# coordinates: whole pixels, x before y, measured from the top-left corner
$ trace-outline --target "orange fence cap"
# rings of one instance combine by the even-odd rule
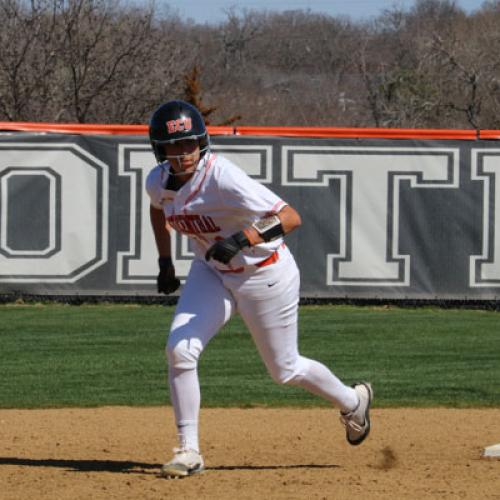
[[[130,125],[108,124],[89,124],[32,122],[0,122],[0,131],[44,132],[51,133],[91,134],[102,135],[108,134],[117,135],[148,135],[148,125]],[[208,132],[212,135],[235,135],[235,129],[230,126],[207,126]]]
[[[0,130],[5,131],[45,132],[52,133],[92,134],[137,135],[143,135],[147,134],[147,126],[143,125],[123,125],[85,124],[75,124],[35,122],[0,122]]]
[[[400,139],[450,139],[473,140],[479,138],[476,130],[419,129],[394,129],[372,128],[352,128],[330,127],[262,127],[237,126],[235,132],[239,135],[255,135],[259,136],[268,135],[274,136],[297,137],[336,138],[385,138],[389,139],[393,138]]]
[[[270,136],[324,138],[372,138],[395,139],[446,139],[465,140],[486,139],[500,139],[500,130],[490,130],[478,131],[474,130],[432,129],[351,128],[335,127],[289,127],[221,126],[207,126],[209,135]],[[93,124],[61,123],[29,122],[0,122],[0,131],[12,131],[58,133],[85,134],[139,135],[148,136],[148,125]]]
[[[482,139],[500,139],[500,130],[481,130],[479,134],[479,138]]]
[[[228,126],[209,126],[211,125],[207,126],[207,132],[211,135],[236,135],[236,131],[234,127]]]

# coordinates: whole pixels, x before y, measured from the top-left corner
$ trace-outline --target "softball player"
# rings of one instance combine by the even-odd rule
[[[345,385],[323,364],[300,355],[298,351],[297,328],[299,293],[299,271],[292,255],[284,243],[283,237],[302,223],[297,211],[268,189],[248,176],[236,165],[210,151],[208,134],[202,117],[196,108],[183,101],[175,100],[162,105],[152,115],[149,132],[152,147],[159,164],[148,174],[146,188],[151,200],[151,222],[159,254],[158,291],[166,294],[174,292],[180,285],[172,263],[169,231],[173,229],[190,237],[195,257],[176,308],[167,343],[168,372],[171,396],[178,431],[179,447],[174,449],[174,458],[161,468],[164,477],[181,477],[201,472],[205,466],[199,449],[198,428],[200,390],[197,369],[199,357],[210,340],[237,311],[248,327],[269,374],[277,383],[299,386],[327,400],[340,409],[348,442],[353,445],[361,444],[370,431],[369,410],[372,398],[371,384],[363,382],[350,387]]]

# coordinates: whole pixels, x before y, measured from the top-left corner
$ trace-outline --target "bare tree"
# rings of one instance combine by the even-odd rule
[[[50,104],[52,94],[51,90],[53,76],[56,71],[57,61],[57,55],[54,49],[55,19],[55,10],[43,0],[32,0],[29,5],[17,0],[0,0],[0,23],[2,27],[0,31],[0,113],[6,120],[34,120],[43,115]]]
[[[222,50],[223,63],[225,71],[237,71],[246,64],[247,46],[258,35],[263,26],[255,20],[258,19],[253,12],[245,13],[242,17],[238,16],[235,8],[231,8],[226,11],[227,19],[219,31],[219,38]]]
[[[152,11],[141,12],[130,10],[119,10],[119,1],[93,0],[72,0],[61,10],[60,35],[61,73],[59,82],[61,93],[61,108],[56,118],[66,117],[82,122],[97,118],[100,108],[95,107],[97,102],[102,103],[103,97],[111,98],[116,90],[126,83],[122,79],[125,67],[130,69],[130,63],[137,63],[144,54],[152,19]]]
[[[452,111],[457,120],[463,115],[462,122],[475,129],[499,127],[500,121],[500,54],[500,36],[498,30],[498,24],[500,20],[500,10],[497,3],[497,9],[489,9],[485,7],[482,13],[455,26],[455,33],[445,38],[436,32],[433,39],[432,51],[436,65],[440,68],[439,74],[442,88],[446,89],[441,98],[441,106]]]

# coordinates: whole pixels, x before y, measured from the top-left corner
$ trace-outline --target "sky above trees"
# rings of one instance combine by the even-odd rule
[[[289,10],[308,10],[315,13],[323,13],[333,16],[348,16],[355,20],[365,19],[382,14],[384,10],[396,7],[409,9],[415,5],[415,0],[271,0],[212,0],[208,1],[204,0],[157,0],[158,5],[167,4],[177,11],[183,19],[191,18],[197,23],[219,23],[224,21],[226,17],[226,12],[232,8],[237,12],[243,12],[244,10],[271,11],[283,12]],[[484,0],[456,0],[456,5],[468,13],[480,8]],[[142,2],[147,0],[136,0]]]

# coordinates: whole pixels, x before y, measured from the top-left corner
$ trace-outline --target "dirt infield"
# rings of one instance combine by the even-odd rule
[[[479,458],[484,447],[500,442],[500,409],[476,410],[425,409],[373,410],[371,437],[358,448],[347,445],[336,411],[323,409],[203,409],[202,414],[202,445],[207,467],[205,474],[181,480],[166,480],[158,477],[159,467],[170,455],[171,448],[175,443],[171,408],[142,408],[109,407],[94,409],[32,410],[0,410],[1,445],[0,458],[0,497],[4,500],[35,499],[206,499],[357,499],[500,499],[500,460]]]

